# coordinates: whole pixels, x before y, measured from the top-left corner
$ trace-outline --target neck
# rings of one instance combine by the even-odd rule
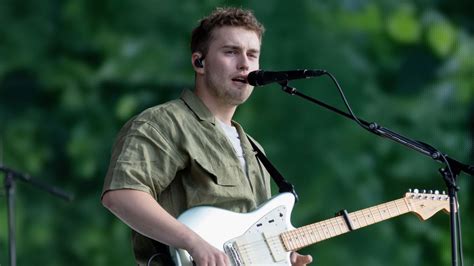
[[[196,88],[195,93],[201,100],[215,117],[226,124],[231,126],[231,121],[236,110],[238,106],[234,105],[231,105],[227,103],[220,101],[211,95],[205,90]]]

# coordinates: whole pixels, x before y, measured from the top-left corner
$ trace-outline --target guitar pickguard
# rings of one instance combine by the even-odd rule
[[[236,265],[261,265],[266,264],[279,265],[277,264],[287,265],[287,252],[285,249],[279,234],[288,230],[287,217],[287,207],[282,205],[274,209],[261,218],[251,226],[248,229],[243,235],[232,239],[224,243],[224,250],[226,253]]]

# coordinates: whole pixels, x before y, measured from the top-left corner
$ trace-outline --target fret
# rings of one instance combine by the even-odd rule
[[[393,202],[390,202],[389,205],[389,210],[388,210],[391,217],[393,217],[397,215],[398,214],[393,214],[393,210],[396,209],[392,206],[394,205]]]
[[[396,202],[399,202],[402,207],[402,212],[405,213],[409,212],[410,211],[404,199],[401,199]]]
[[[310,225],[306,226],[308,230],[309,237],[311,242],[314,243],[319,242],[319,241],[316,234],[315,235],[315,231],[313,225]]]
[[[294,248],[294,247],[291,237],[292,231],[287,231],[289,232],[283,233],[285,240],[285,246],[286,246],[288,250],[293,250]]]
[[[327,229],[327,226],[325,221],[323,221],[322,224],[324,235],[325,233],[326,238],[330,238],[331,237]]]
[[[291,231],[290,236],[290,240],[293,247],[294,248],[298,247],[297,246],[296,240],[297,241],[296,237],[296,233],[295,231]]]
[[[375,223],[375,222],[369,210],[368,209],[364,209],[363,211],[364,215],[366,218],[368,225]]]
[[[306,226],[305,229],[305,235],[306,245],[308,245],[314,243],[312,236],[312,232],[310,227]]]
[[[337,220],[337,223],[341,232],[342,233],[340,234],[345,233],[345,228],[346,226],[347,228],[347,223],[346,225],[344,219],[339,216]],[[341,225],[345,225],[345,227],[344,227]]]
[[[349,232],[350,230],[347,224],[346,223],[345,219],[343,217],[339,216],[337,220],[338,220],[338,224],[341,231],[341,235],[342,234]]]
[[[299,235],[300,240],[302,244],[306,246],[307,245],[309,244],[309,234],[308,227],[304,226],[306,227],[302,227]]]
[[[363,223],[365,220],[365,224],[362,224],[362,228],[363,227],[367,226],[367,219],[366,221],[365,217],[361,211],[357,211],[356,213],[357,213],[358,218],[363,218],[362,221]]]
[[[339,216],[340,217],[335,218],[335,222],[336,222],[338,229],[339,227],[339,231],[340,233],[338,234],[342,234],[346,232],[344,230],[342,226],[341,228],[341,224],[344,220]]]
[[[379,205],[375,206],[379,212],[381,216],[381,219],[384,220],[385,220],[384,213],[381,209],[382,205]]]
[[[297,248],[301,246],[301,241],[299,237],[299,232],[296,230],[295,229],[294,236],[294,241],[295,245]]]
[[[398,205],[398,201],[399,200],[395,201],[395,205],[397,209],[399,215],[402,214],[402,213],[399,208]]]
[[[326,238],[327,240],[326,234],[325,236],[323,228],[321,224],[322,223],[317,223],[317,226],[318,232],[321,236],[321,239],[325,240]]]
[[[290,248],[288,241],[289,242],[287,238],[288,231],[286,232],[282,232],[284,233],[280,234],[280,237],[286,250],[291,250],[291,246]]]
[[[330,233],[332,228],[333,236],[333,237],[336,236],[340,235],[338,234],[340,233],[337,233],[335,224],[334,223],[334,218],[332,218],[328,220],[329,224],[329,231]]]
[[[361,223],[359,222],[356,215],[354,215],[348,214],[348,215],[352,221],[353,226],[357,228],[357,229],[363,227],[359,224]],[[357,226],[355,222],[357,222],[358,225]]]
[[[385,220],[391,218],[391,215],[389,211],[389,207],[388,203],[386,203],[384,204],[378,205],[379,209],[380,210],[381,210],[382,215],[382,219]]]
[[[388,218],[386,219],[391,218],[392,218],[392,215],[390,211],[391,207],[390,209],[390,202],[388,202],[384,205],[386,205],[386,213],[388,214]]]
[[[301,239],[300,239],[298,230],[295,230],[295,234],[294,232],[295,238],[295,246],[296,244],[298,248],[299,247],[301,246]]]
[[[370,209],[372,209],[374,213],[374,218],[375,216],[378,222],[379,222],[383,220],[383,218],[380,211],[377,207],[373,207]]]
[[[377,205],[381,207],[382,207],[382,216],[385,221],[387,219],[391,217],[383,217],[383,214],[387,215],[387,209],[386,204],[380,204],[382,205]]]
[[[395,217],[399,215],[400,213],[399,214],[398,209],[395,202],[393,201],[391,204],[392,207],[391,208],[392,214],[393,212],[392,217]]]
[[[363,226],[360,221],[360,216],[359,218],[358,212],[354,212],[352,216],[354,217],[356,222],[357,222],[359,228],[363,227]]]
[[[373,212],[372,209],[373,208],[370,208],[366,209],[370,212],[370,216],[372,219],[374,224],[375,223],[378,221],[376,221],[376,217],[375,217]]]
[[[370,209],[365,209],[364,208],[363,213],[366,218],[366,222],[367,220],[368,225],[371,224],[375,223],[375,220],[374,220],[370,211]]]
[[[333,219],[330,219],[329,222],[330,223],[329,226],[330,227],[329,230],[331,233],[331,228],[334,234],[333,236],[332,234],[333,237],[338,235],[340,235],[336,232],[335,227],[333,223]]]
[[[392,218],[392,215],[390,211],[391,207],[390,206],[390,202],[387,202],[385,205],[385,212],[388,216],[386,219]]]
[[[377,214],[379,221],[383,221],[384,219],[384,218],[381,211],[380,210],[378,206],[374,206],[373,208],[374,208]]]
[[[321,241],[325,239],[321,236],[321,235],[320,231],[317,225],[318,224],[314,224],[314,231],[317,237],[318,241]]]
[[[315,233],[313,229],[312,230],[310,226],[310,232],[311,240],[314,244],[315,243],[319,241],[316,234]]]
[[[300,238],[302,246],[305,246],[309,244],[308,241],[307,236],[307,232],[305,228],[301,234],[300,233]]]

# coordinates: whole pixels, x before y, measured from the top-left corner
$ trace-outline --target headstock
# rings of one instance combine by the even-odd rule
[[[423,220],[427,220],[436,213],[441,210],[443,210],[447,213],[451,212],[450,211],[449,200],[448,194],[447,196],[444,191],[440,194],[439,191],[430,191],[427,194],[425,189],[422,193],[417,189],[412,190],[410,189],[408,193],[405,194],[405,199],[410,207],[410,210],[416,213],[419,218]]]

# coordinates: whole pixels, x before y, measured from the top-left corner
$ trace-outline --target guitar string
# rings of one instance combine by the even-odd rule
[[[339,235],[345,233],[349,231],[345,223],[340,216],[324,221],[315,224],[304,226],[300,228],[283,233],[282,234],[283,237],[287,236],[288,240],[293,240],[300,243],[296,243],[297,246],[308,245],[308,236],[311,240],[311,242],[316,242]],[[248,242],[248,244],[241,245],[242,249],[249,248],[255,248],[254,242]],[[315,230],[318,234],[316,236],[314,233]],[[343,230],[341,226],[346,227]],[[279,238],[279,236],[276,237]]]
[[[283,242],[286,240],[290,240],[288,246],[302,247],[308,244],[315,243],[325,239],[345,233],[349,231],[345,222],[341,222],[342,217],[336,217],[331,219],[286,232],[279,235],[266,238],[269,246],[277,244],[285,251],[287,251]],[[401,199],[389,202],[364,209],[350,214],[351,219],[359,224],[359,228],[410,212],[409,204],[404,199]],[[261,249],[263,245],[265,251],[269,251],[265,241],[258,241],[250,242],[239,247],[243,254],[254,259],[267,258],[269,256],[262,256]],[[324,237],[320,237],[322,230]],[[296,239],[298,243],[291,242]],[[250,256],[253,252],[257,255]],[[360,222],[365,220],[365,224]],[[317,231],[317,236],[313,233]],[[336,230],[338,226],[340,230]],[[328,235],[330,237],[323,238]],[[332,228],[333,233],[330,232]],[[435,199],[433,195],[432,199]]]
[[[282,237],[287,236],[290,242],[289,245],[292,245],[290,240],[294,240],[299,243],[293,244],[296,248],[301,247],[327,239],[347,232],[349,231],[345,222],[343,223],[347,229],[343,230],[337,230],[336,228],[341,226],[341,221],[336,221],[342,217],[335,217],[321,222],[309,225],[293,230],[281,234]],[[359,224],[359,228],[378,222],[372,210],[375,208],[379,211],[381,220],[380,221],[400,215],[407,212],[400,211],[398,204],[400,201],[407,207],[403,199],[397,200],[378,205],[358,211],[350,214],[351,217],[356,219]],[[258,248],[259,245],[267,246],[264,241],[258,240],[239,245],[239,250],[246,252],[253,249]],[[389,218],[385,218],[379,208],[384,206],[383,211],[388,213]],[[280,240],[280,235],[268,238],[267,241],[275,241],[274,239]],[[323,235],[323,237],[314,236],[314,231],[318,232],[318,236]],[[365,224],[361,224],[360,219],[365,220]],[[374,221],[369,222],[366,217],[370,218]],[[391,214],[393,210],[395,214]]]
[[[331,219],[286,232],[279,235],[266,238],[269,245],[275,245],[277,242],[281,248],[285,249],[284,239],[289,240],[288,245],[297,248],[329,238],[349,231],[347,227],[348,226],[341,222],[341,217],[336,217]],[[391,218],[404,214],[410,211],[410,209],[407,203],[404,199],[399,199],[394,201],[393,201],[367,208],[350,214],[351,219],[359,224],[359,228]],[[258,254],[263,254],[259,251],[263,245],[267,251],[266,241],[258,241],[250,242],[239,247],[239,251],[248,257],[251,253],[255,253],[258,255],[252,257],[253,259],[263,257]],[[329,237],[319,239],[314,235],[314,231],[316,231],[320,237],[322,230],[324,237],[329,234]],[[365,220],[365,224],[361,224],[360,220],[362,219]],[[296,245],[292,240],[297,240]],[[385,213],[389,217],[383,217]],[[339,226],[339,231],[336,230],[337,226]],[[334,234],[331,234],[331,229],[333,230]],[[379,216],[373,212],[381,214]],[[345,225],[344,228],[340,225]]]
[[[337,227],[341,227],[342,221],[342,218],[338,217],[334,218],[329,221],[324,221],[325,223],[318,226],[310,225],[297,229],[299,231],[303,231],[303,234],[296,232],[296,230],[292,230],[285,233],[293,235],[288,237],[298,242],[297,245],[301,246],[310,244],[308,241],[308,236],[311,240],[311,242],[317,242],[323,240],[323,237],[318,237],[313,234],[315,230],[309,227],[316,227],[317,231],[325,231],[324,239],[344,233],[349,230],[343,231],[335,229]],[[244,244],[239,245],[239,250],[246,252],[249,250],[254,250],[255,248],[259,248],[259,246],[267,246],[264,241],[259,240],[255,241],[248,242]],[[281,237],[285,237],[283,232],[283,234],[278,235],[266,238],[270,242],[276,243],[280,242],[280,245],[285,246],[282,242]],[[333,228],[332,232],[326,229],[331,226]],[[341,221],[336,221],[340,219]],[[329,235],[329,237],[326,236]]]

